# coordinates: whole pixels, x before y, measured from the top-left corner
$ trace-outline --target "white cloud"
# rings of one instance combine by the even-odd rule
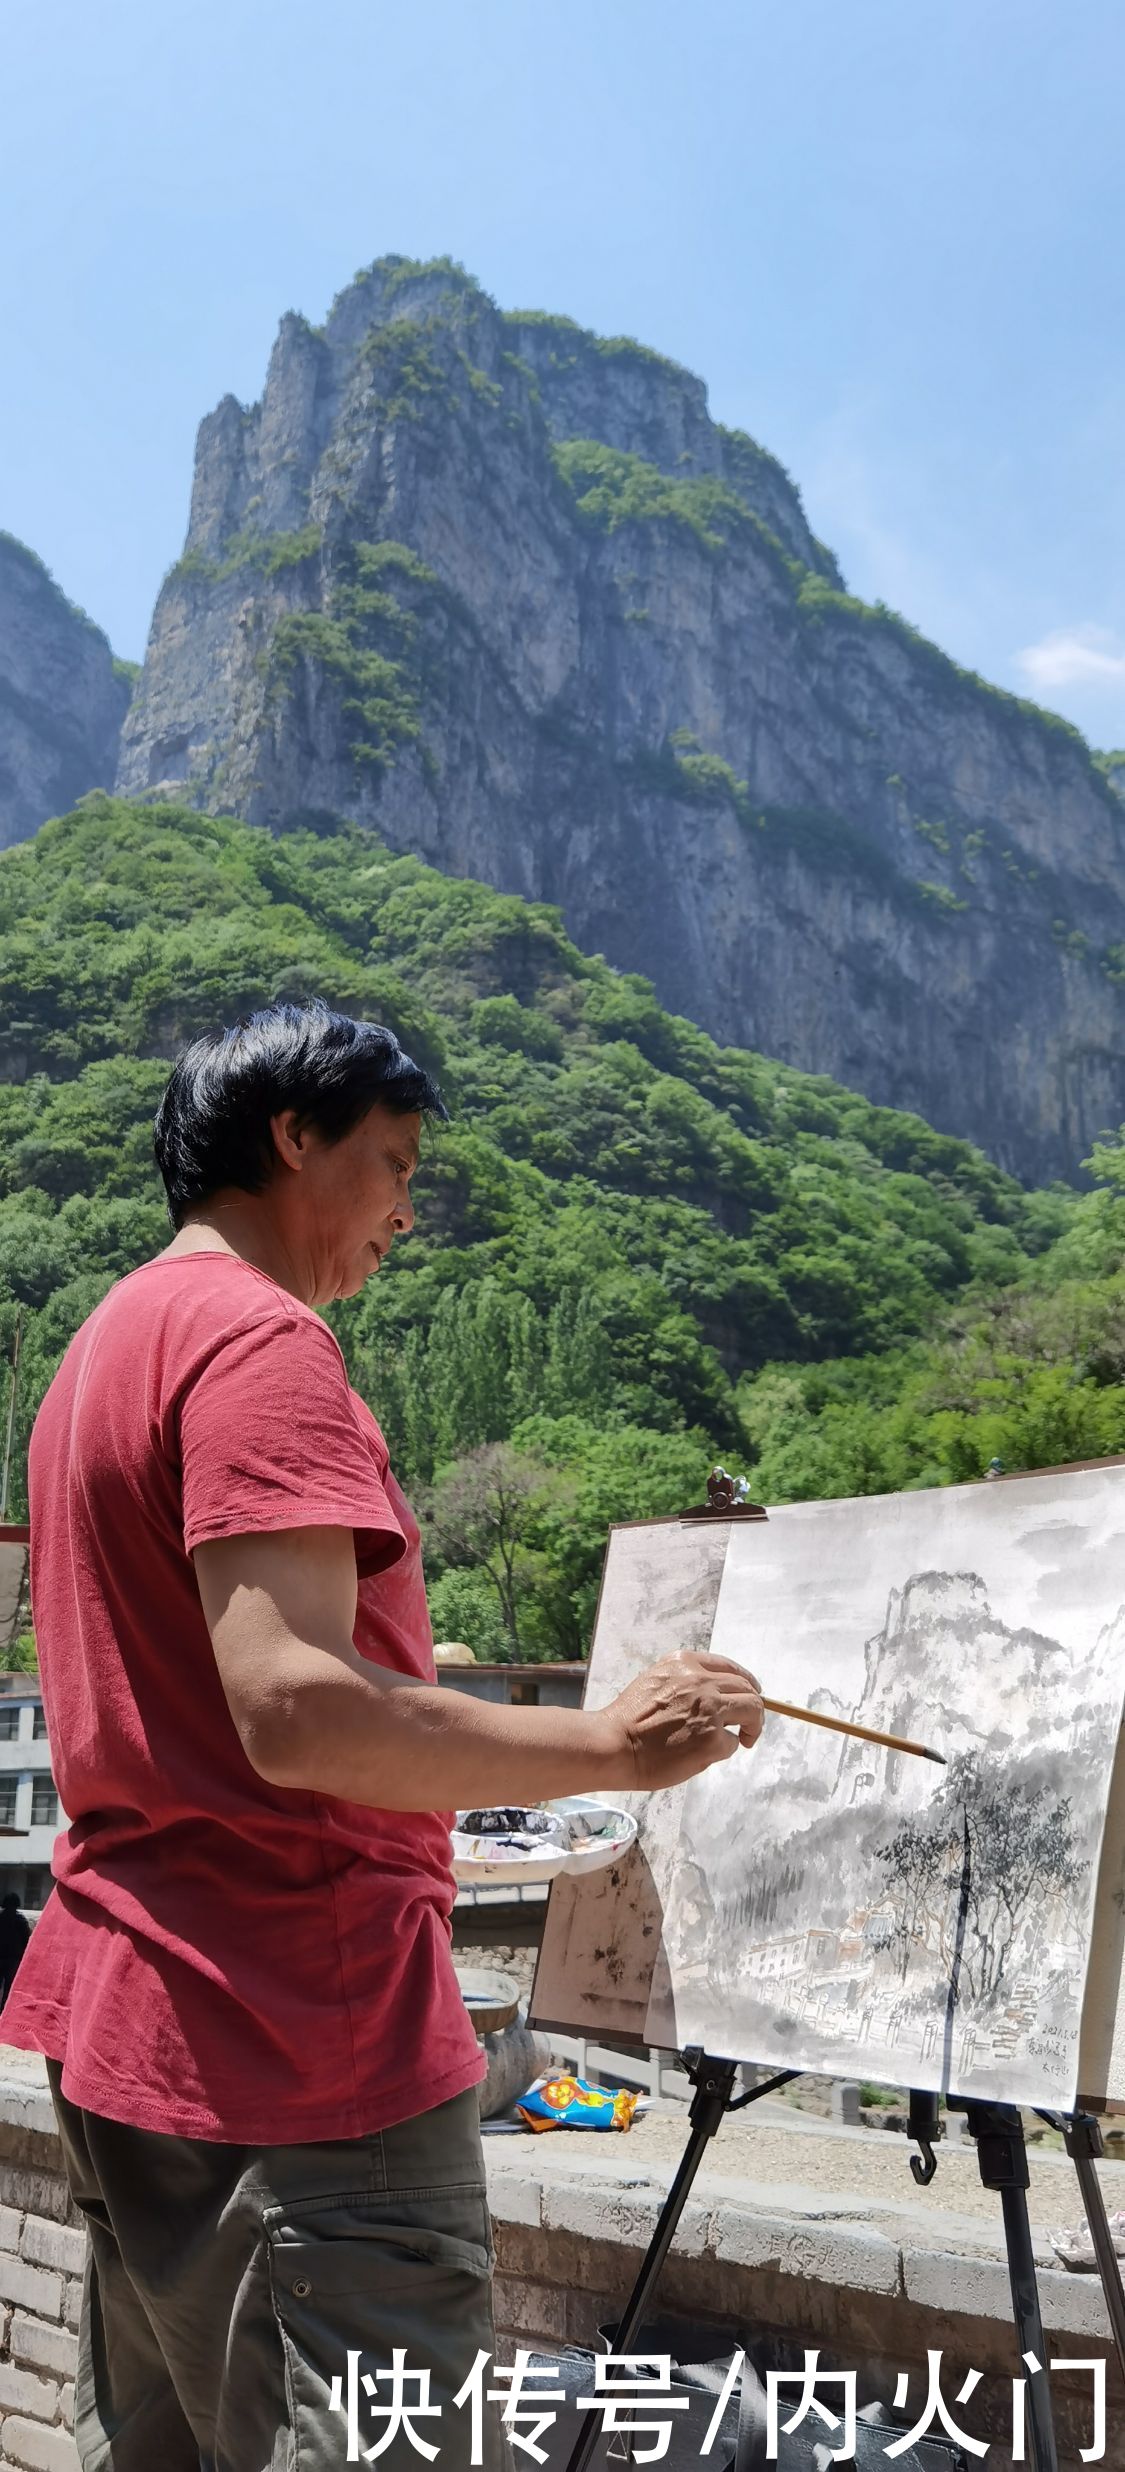
[[[1015,663],[1036,690],[1054,690],[1078,685],[1125,686],[1125,643],[1110,630],[1091,623],[1071,629],[1061,629],[1045,635],[1038,643],[1028,646],[1015,655]]]

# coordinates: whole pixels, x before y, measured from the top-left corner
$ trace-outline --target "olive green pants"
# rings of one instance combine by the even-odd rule
[[[254,2149],[141,2131],[76,2108],[61,2094],[59,2066],[48,2064],[69,2184],[90,2233],[76,2383],[75,2434],[83,2472],[324,2472],[371,2457],[395,2472],[415,2472],[432,2460],[440,2472],[507,2472],[509,2457],[498,2404],[487,2401],[494,2343],[491,2297],[492,2246],[475,2088],[407,2123],[356,2140]]]

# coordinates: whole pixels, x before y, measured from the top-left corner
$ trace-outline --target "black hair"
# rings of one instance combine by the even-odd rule
[[[376,1103],[402,1115],[416,1112],[444,1120],[448,1113],[433,1077],[411,1059],[391,1029],[341,1015],[319,1000],[303,1004],[279,1002],[191,1043],[180,1053],[159,1105],[154,1125],[154,1149],[174,1228],[180,1228],[188,1210],[226,1186],[259,1193],[270,1181],[276,1157],[270,1126],[272,1117],[292,1109],[329,1144],[343,1139]]]

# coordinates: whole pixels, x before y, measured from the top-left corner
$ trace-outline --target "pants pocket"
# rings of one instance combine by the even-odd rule
[[[293,2445],[292,2472],[320,2472],[363,2459],[382,2440],[377,2460],[391,2472],[415,2472],[432,2459],[442,2472],[470,2472],[474,2421],[483,2418],[483,2466],[499,2472],[506,2459],[496,2406],[475,2414],[469,2401],[456,2409],[453,2402],[482,2351],[489,2357],[484,2382],[489,2380],[494,2342],[491,2296],[492,2242],[486,2202],[467,2190],[406,2202],[390,2196],[379,2206],[319,2208],[268,2226],[271,2294],[283,2348]]]

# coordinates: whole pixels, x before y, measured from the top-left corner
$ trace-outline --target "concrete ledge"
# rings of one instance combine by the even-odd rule
[[[879,2232],[760,2214],[745,2202],[721,2208],[709,2218],[707,2250],[718,2260],[745,2266],[773,2265],[781,2274],[824,2280],[856,2290],[895,2296],[902,2292],[902,2255],[896,2245]]]
[[[817,2191],[790,2186],[784,2209],[748,2181],[727,2177],[717,2184],[700,2180],[663,2274],[657,2306],[660,2316],[720,2327],[779,2365],[816,2344],[826,2367],[856,2368],[860,2395],[892,2399],[900,2372],[909,2373],[909,2409],[920,2414],[927,2394],[927,2352],[943,2354],[943,2390],[950,2407],[970,2367],[982,2374],[970,2404],[954,2409],[962,2427],[1010,2461],[1013,2378],[1020,2376],[1006,2260],[908,2241],[842,2210],[826,2213]],[[632,2170],[616,2152],[601,2169],[566,2155],[566,2132],[550,2140],[485,2142],[497,2254],[496,2313],[501,2356],[509,2359],[516,2344],[592,2344],[620,2313],[671,2175]],[[1045,2324],[1058,2355],[1107,2360],[1108,2466],[1125,2472],[1125,2409],[1104,2299],[1098,2279],[1040,2267],[1039,2282]],[[1073,2472],[1092,2434],[1092,2380],[1065,2371],[1051,2378],[1062,2463]]]
[[[648,2186],[633,2188],[624,2185],[608,2190],[577,2179],[553,2180],[546,2176],[541,2185],[541,2221],[546,2228],[566,2231],[594,2241],[610,2237],[628,2249],[645,2249],[655,2229],[662,2195]],[[691,2257],[703,2257],[709,2246],[711,2218],[706,2206],[690,2200],[683,2211],[677,2235],[679,2254]]]
[[[756,2203],[751,2184],[731,2182],[722,2203],[689,2200],[675,2242],[675,2256],[828,2283],[834,2288],[904,2297],[918,2306],[1011,2329],[1011,2298],[1006,2262],[936,2248],[908,2247],[851,2219],[823,2220],[813,2191],[807,2194],[816,2213],[778,2212]],[[647,2177],[576,2170],[557,2149],[549,2158],[533,2148],[517,2170],[509,2148],[500,2164],[487,2152],[490,2207],[496,2224],[565,2232],[633,2253],[644,2249],[654,2227],[663,2192]],[[1099,2277],[1040,2267],[1038,2277],[1045,2326],[1063,2333],[1110,2341],[1111,2331]]]

